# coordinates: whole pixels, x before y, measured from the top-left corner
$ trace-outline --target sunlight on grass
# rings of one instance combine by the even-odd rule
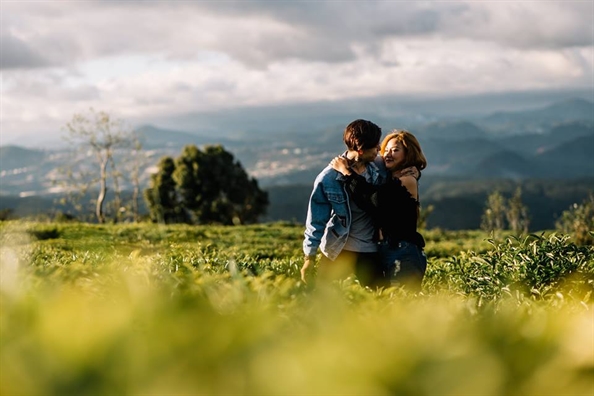
[[[180,240],[171,229],[159,231],[149,227],[59,228],[58,238],[36,240],[30,233],[2,227],[2,273],[0,311],[0,394],[10,395],[116,394],[120,395],[257,394],[445,395],[556,394],[591,395],[594,390],[594,327],[592,299],[581,291],[578,298],[519,298],[504,293],[488,304],[477,305],[479,291],[458,274],[440,288],[437,274],[422,294],[414,295],[400,289],[373,291],[363,288],[353,279],[315,286],[301,284],[295,271],[300,253],[298,228],[279,228],[278,232],[254,228],[197,229],[191,239],[181,226]],[[80,250],[80,239],[91,239],[95,231],[112,240],[102,249]],[[143,237],[158,232],[168,235],[166,239]],[[218,239],[222,236],[237,243],[233,247]],[[507,251],[489,253],[506,260]],[[459,267],[464,269],[469,262],[458,258]],[[562,242],[538,241],[544,247]],[[453,269],[441,263],[436,272]],[[268,245],[267,249],[249,247],[256,244]],[[281,233],[295,238],[278,240]],[[518,255],[532,246],[518,247]]]

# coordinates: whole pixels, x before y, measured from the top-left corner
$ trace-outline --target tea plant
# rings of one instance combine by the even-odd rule
[[[569,237],[554,234],[548,237],[533,235],[522,238],[508,237],[504,243],[490,242],[494,248],[484,253],[462,252],[448,260],[436,261],[434,266],[430,269],[425,287],[435,291],[444,285],[448,290],[477,298],[479,306],[485,302],[498,302],[506,296],[512,297],[520,302],[526,300],[550,300],[568,298],[590,304],[594,287],[594,248],[578,246],[568,241]]]
[[[426,231],[430,264],[422,293],[414,294],[398,288],[372,290],[361,287],[354,278],[305,286],[300,280],[302,226],[271,224],[236,227],[207,227],[140,225],[43,224],[9,222],[0,224],[1,281],[0,286],[0,395],[191,394],[344,394],[357,395],[562,394],[591,395],[593,391],[594,351],[592,312],[593,248],[576,246],[565,236],[555,234],[487,241],[487,234],[477,231],[456,232]],[[35,237],[51,230],[51,238]]]

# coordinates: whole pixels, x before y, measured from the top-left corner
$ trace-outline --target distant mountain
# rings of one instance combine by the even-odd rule
[[[344,114],[354,114],[376,121],[384,128],[384,136],[392,130],[385,125],[407,128],[406,120],[416,119],[418,124],[410,129],[419,139],[428,161],[427,175],[472,178],[564,177],[568,175],[592,175],[591,139],[594,135],[594,122],[593,118],[568,120],[574,117],[587,117],[593,103],[582,99],[562,101],[528,111],[500,113],[486,119],[511,121],[509,131],[500,133],[484,126],[479,119],[454,119],[455,114],[451,114],[450,119],[423,117],[414,111],[394,122],[407,108],[403,107],[392,109],[385,103],[378,102],[376,111],[384,115],[376,117],[371,109],[357,110],[355,101],[344,108],[335,105],[319,108],[303,105],[299,117],[290,117],[279,108],[271,107],[272,117],[261,118],[252,113],[234,112],[235,116],[246,115],[243,132],[239,135],[233,133],[233,129],[215,128],[216,123],[224,119],[225,113],[218,114],[220,119],[210,120],[205,113],[199,122],[193,122],[188,132],[145,124],[137,130],[149,157],[145,171],[141,178],[145,182],[149,180],[151,168],[164,156],[178,157],[184,145],[223,144],[263,187],[300,183],[311,184],[316,175],[336,155],[344,151],[342,136],[345,124],[352,119]],[[65,149],[31,150],[13,146],[0,147],[0,178],[2,194],[29,196],[53,192],[51,179],[58,175],[57,169],[75,160],[73,154]],[[120,150],[117,158],[125,158],[128,151]],[[86,160],[79,154],[76,160],[92,162],[90,158]]]
[[[574,121],[553,125],[551,129],[544,133],[531,133],[522,135],[510,136],[493,136],[494,141],[510,150],[522,155],[529,157],[542,153],[555,147],[561,144],[582,136],[590,136],[594,135],[594,123],[585,121]]]
[[[510,135],[531,132],[535,132],[539,133],[544,132],[546,128],[559,123],[578,121],[583,121],[594,122],[594,103],[584,99],[578,98],[574,98],[554,103],[545,107],[532,110],[527,110],[515,112],[497,112],[483,118],[478,121],[480,125],[487,129],[501,134]]]
[[[594,135],[594,122],[586,122],[574,121],[554,125],[545,137],[554,144],[566,142],[578,137],[589,136]]]
[[[532,170],[532,166],[530,162],[515,152],[505,150],[507,151],[501,151],[485,158],[476,165],[473,169],[473,176],[477,177],[480,176],[488,178],[504,178],[518,180],[531,176]]]
[[[353,119],[362,118],[372,120],[386,132],[394,128],[407,128],[412,130],[427,123],[446,119],[462,119],[471,120],[471,116],[480,118],[492,114],[495,110],[518,111],[544,106],[571,98],[581,98],[590,99],[592,95],[590,88],[562,91],[502,92],[483,95],[476,95],[456,97],[415,97],[408,95],[389,95],[363,98],[345,97],[314,102],[286,103],[226,109],[214,111],[194,112],[175,115],[159,116],[138,120],[136,124],[152,124],[171,129],[180,130],[202,135],[213,134],[217,136],[235,139],[243,139],[264,136],[274,140],[279,136],[310,131],[319,131],[334,125],[339,125],[341,130]]]
[[[558,102],[535,110],[526,110],[515,112],[497,112],[485,118],[482,120],[494,122],[511,121],[515,122],[520,121],[529,121],[542,120],[560,122],[575,120],[594,120],[594,103],[584,99],[577,98]]]
[[[534,116],[542,117],[544,119],[555,122],[562,122],[574,120],[583,120],[594,121],[594,103],[584,99],[576,98],[554,103],[541,109],[532,112],[528,112],[527,117]]]
[[[412,131],[418,138],[427,139],[456,140],[467,139],[475,139],[484,137],[487,135],[484,130],[471,122],[455,120],[456,121],[444,121],[432,123],[426,125],[418,128],[414,131]]]
[[[454,140],[448,140],[445,135],[443,138],[435,139],[430,138],[421,140],[420,143],[428,162],[427,173],[432,174],[463,175],[473,174],[478,163],[504,149],[500,144],[484,138],[477,138]]]
[[[570,178],[582,176],[594,176],[594,134],[587,136],[581,136],[557,146],[535,156],[533,161],[534,167],[538,168],[540,173],[553,177],[557,177]]]
[[[194,144],[199,146],[207,144],[227,144],[231,141],[216,135],[206,136],[156,127],[151,125],[145,125],[136,129],[144,148],[148,149],[157,148],[164,148],[168,147],[178,149],[186,145]]]
[[[25,148],[18,146],[11,145],[0,147],[0,171],[5,171],[22,168],[37,164],[46,156],[46,152],[39,150]]]
[[[423,205],[435,204],[435,210],[429,220],[430,226],[449,228],[478,228],[486,196],[497,187],[509,195],[521,182],[533,220],[532,227],[539,229],[551,227],[559,213],[594,189],[594,115],[592,102],[578,99],[561,101],[532,110],[495,113],[488,117],[463,118],[450,111],[447,118],[422,115],[415,107],[399,107],[395,104],[378,102],[375,108],[359,109],[354,101],[344,108],[337,105],[322,107],[302,106],[300,114],[291,116],[271,106],[268,116],[252,112],[221,113],[213,120],[205,113],[201,119],[189,118],[187,132],[147,124],[137,129],[147,153],[148,160],[140,178],[143,189],[147,187],[151,171],[162,156],[178,157],[184,145],[223,144],[270,195],[271,204],[266,220],[290,220],[303,221],[312,184],[316,175],[336,155],[344,151],[342,136],[345,124],[358,117],[372,120],[382,127],[385,135],[394,127],[407,128],[418,137],[428,161],[420,185]],[[90,156],[64,149],[33,150],[15,146],[0,146],[0,209],[14,208],[16,216],[58,209],[53,202],[61,193],[51,180],[62,175],[56,170],[75,161],[88,164],[90,170],[94,163]],[[118,150],[115,157],[119,161],[129,155],[128,150]],[[121,180],[124,190],[131,188],[129,180]]]

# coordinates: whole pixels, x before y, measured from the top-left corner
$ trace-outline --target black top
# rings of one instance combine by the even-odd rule
[[[372,216],[375,225],[382,230],[382,235],[391,243],[397,243],[402,240],[413,243],[422,248],[426,245],[422,236],[417,231],[418,211],[419,203],[408,191],[398,178],[390,179],[384,184],[377,186],[370,184],[362,176],[352,173],[346,180],[347,191],[358,206]]]

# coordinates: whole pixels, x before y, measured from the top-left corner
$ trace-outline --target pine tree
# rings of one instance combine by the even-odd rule
[[[175,165],[174,160],[170,157],[165,157],[160,160],[158,167],[158,172],[152,175],[150,186],[145,192],[145,199],[148,205],[151,219],[155,222],[162,223],[176,223],[188,221],[188,216],[183,207],[179,205],[179,200],[177,195],[176,186],[173,176],[175,169]]]

